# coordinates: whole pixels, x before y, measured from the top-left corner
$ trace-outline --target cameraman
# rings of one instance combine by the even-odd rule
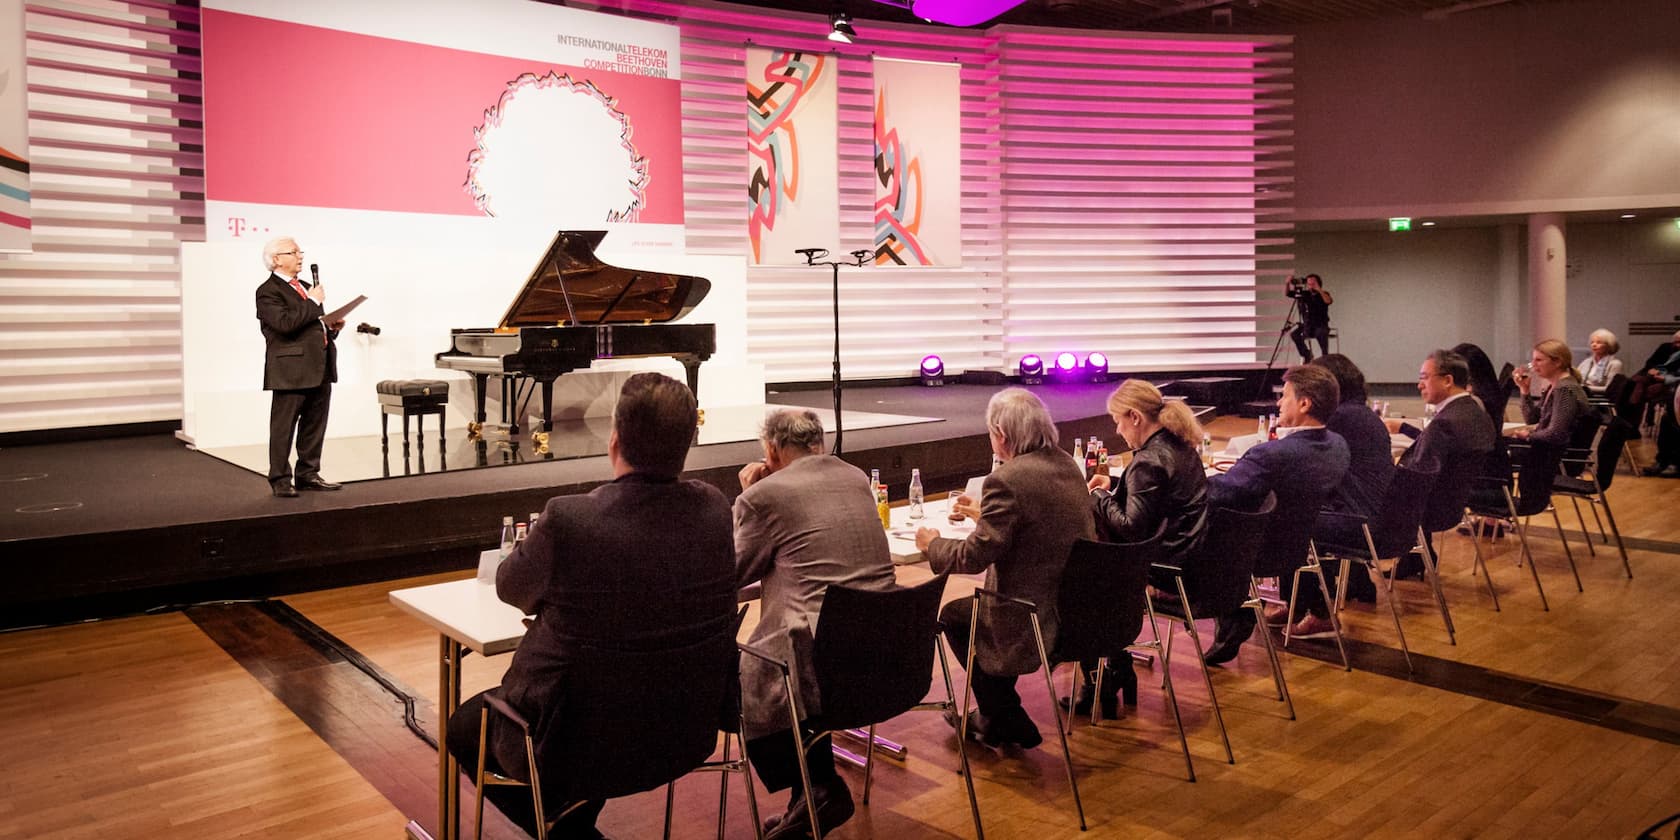
[[[1307,274],[1304,280],[1291,276],[1286,284],[1286,295],[1297,300],[1301,322],[1291,333],[1291,337],[1305,364],[1314,358],[1307,342],[1308,337],[1318,341],[1321,355],[1329,355],[1329,324],[1328,309],[1334,298],[1322,288],[1322,279],[1316,274]]]

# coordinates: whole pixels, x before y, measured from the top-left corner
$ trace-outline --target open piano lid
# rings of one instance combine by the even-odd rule
[[[512,330],[521,327],[554,326],[589,326],[608,323],[668,322],[683,317],[704,300],[710,289],[710,281],[701,277],[622,268],[603,263],[593,252],[608,232],[596,231],[559,231],[502,319],[499,329]]]

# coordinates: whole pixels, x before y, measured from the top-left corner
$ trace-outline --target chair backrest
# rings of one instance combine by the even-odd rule
[[[1380,509],[1369,525],[1378,558],[1394,557],[1407,551],[1416,543],[1416,533],[1423,520],[1439,475],[1439,471],[1410,466],[1399,466],[1390,482]]]
[[[1579,415],[1571,432],[1569,447],[1576,449],[1590,449],[1596,443],[1598,433],[1604,422],[1604,415],[1595,408],[1590,407]]]
[[[1613,481],[1623,449],[1628,441],[1637,437],[1639,432],[1632,424],[1618,416],[1611,416],[1606,421],[1594,451],[1596,460],[1594,465],[1600,488],[1608,489]]]
[[[1495,449],[1486,454],[1443,459],[1438,463],[1439,473],[1434,482],[1434,489],[1427,500],[1421,524],[1427,532],[1440,532],[1456,527],[1461,521],[1477,478],[1488,475],[1491,470],[1501,470],[1508,476],[1509,454],[1496,442]],[[1506,464],[1504,468],[1493,466],[1502,462]]]
[[[826,590],[813,641],[813,664],[822,703],[821,724],[830,730],[866,726],[895,717],[923,700],[930,689],[938,626],[938,612],[947,576],[940,575],[917,586],[870,592],[833,584]]]
[[[1110,543],[1081,539],[1074,542],[1059,588],[1057,606],[1060,621],[1055,650],[1051,652],[1052,661],[1070,661],[1107,656],[1136,641],[1142,628],[1149,569],[1159,554],[1159,546],[1168,522],[1164,520],[1153,535],[1145,540],[1128,543]]]
[[[1619,406],[1626,398],[1632,387],[1632,382],[1626,375],[1618,373],[1608,381],[1602,395],[1602,401],[1613,407]]]
[[[1290,574],[1306,562],[1309,543],[1318,518],[1318,513],[1333,487],[1292,487],[1291,492],[1278,494],[1276,510],[1272,517],[1256,561],[1254,575],[1261,577],[1273,577]]]
[[[703,763],[715,749],[720,713],[735,685],[731,676],[739,666],[731,622],[724,622],[724,628],[698,643],[666,649],[626,651],[579,644],[561,679],[556,701],[549,704],[534,729],[544,802],[558,806],[581,799],[604,800],[653,789],[681,776]]]
[[[1518,516],[1530,516],[1545,511],[1550,504],[1554,479],[1559,475],[1559,467],[1565,454],[1565,447],[1533,443],[1528,447],[1518,471],[1516,507]]]
[[[1277,503],[1275,494],[1269,493],[1256,511],[1246,511],[1216,506],[1210,510],[1208,528],[1201,548],[1185,565],[1185,587],[1195,614],[1203,616],[1214,616],[1230,612],[1240,607],[1249,596],[1251,579]]]

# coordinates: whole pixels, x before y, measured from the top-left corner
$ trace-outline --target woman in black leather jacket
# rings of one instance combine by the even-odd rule
[[[1183,401],[1164,400],[1158,389],[1143,380],[1127,379],[1111,395],[1106,406],[1118,432],[1135,453],[1118,484],[1109,476],[1094,476],[1090,481],[1094,514],[1100,538],[1113,542],[1133,542],[1149,538],[1165,523],[1159,561],[1181,566],[1199,548],[1206,530],[1208,510],[1204,467],[1197,450],[1203,430]],[[1106,717],[1117,717],[1116,695],[1124,688],[1127,705],[1136,704],[1136,673],[1130,666],[1105,673],[1102,711]],[[1093,701],[1095,662],[1081,663],[1086,682],[1072,708],[1076,713],[1087,714]],[[1111,664],[1131,661],[1122,650],[1109,658]]]

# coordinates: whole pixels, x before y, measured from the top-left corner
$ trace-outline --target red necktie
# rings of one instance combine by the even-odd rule
[[[293,277],[288,279],[290,285],[304,300],[309,300],[308,292],[306,292],[297,278]],[[325,326],[323,323],[323,344],[325,345],[330,341],[325,330]]]

